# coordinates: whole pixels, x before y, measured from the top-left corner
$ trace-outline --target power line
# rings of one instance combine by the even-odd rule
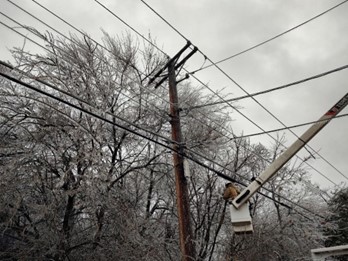
[[[0,23],[9,29],[18,34],[27,40],[28,40],[42,48],[48,52],[54,55],[58,55],[56,53],[44,46],[35,41],[26,35],[23,34],[14,29],[0,21]],[[37,29],[32,29],[27,26],[22,25],[22,24],[6,15],[1,12],[0,13],[0,14],[4,16],[13,22],[39,37],[43,37],[35,30]],[[155,94],[147,89],[142,89],[146,92],[153,94],[158,98],[159,98],[167,103],[170,103],[164,99],[157,94]],[[51,45],[60,50],[69,56],[71,56],[67,51],[52,43],[50,43]],[[133,97],[131,97],[124,93],[120,93],[124,96],[138,103]],[[64,38],[76,44],[80,44],[76,42],[75,42],[69,38],[62,34],[58,32],[60,35],[64,36]],[[98,57],[103,63],[111,67],[113,66],[109,64],[106,61],[102,60]],[[154,110],[151,110],[162,118],[163,118],[163,115]],[[156,107],[159,111],[163,110],[161,108],[157,107],[157,105],[152,104],[150,105]],[[127,78],[135,82],[136,80],[133,79],[127,75],[126,78]],[[81,68],[74,66],[78,71],[82,72]],[[118,69],[113,67],[115,71],[120,72],[117,70]],[[56,31],[55,29],[50,27],[52,29]],[[64,56],[60,58],[64,59]],[[72,58],[74,57],[69,57]]]
[[[173,26],[165,19],[155,10],[149,5],[144,1],[143,0],[139,0],[144,4],[151,10],[159,17],[170,27],[183,38],[187,41],[189,41],[182,33]]]
[[[54,16],[72,28],[77,31],[84,36],[88,37],[90,39],[97,44],[99,44],[100,45],[98,42],[86,35],[85,33],[78,29],[70,23],[53,12],[44,6],[33,0],[36,4]],[[109,9],[105,6],[98,2],[98,4],[99,4],[110,13],[124,24],[149,43],[154,47],[161,52],[166,55],[164,52],[146,38],[137,31]],[[206,125],[207,124],[198,119],[195,120],[197,120]],[[204,117],[205,115],[203,113],[199,112],[199,113],[203,114]],[[102,47],[105,49],[105,47],[101,45],[101,46]],[[216,123],[213,119],[212,122]],[[214,94],[215,94],[213,90],[211,90]],[[204,83],[201,84],[205,85]],[[149,92],[152,93],[154,92]]]
[[[27,36],[17,31],[8,25],[4,23],[1,20],[0,23],[1,24],[10,30],[11,30],[22,36],[24,39],[28,40],[33,43],[34,43],[47,51],[50,52],[50,50],[42,45],[36,42]],[[2,13],[1,11],[0,14],[6,17],[8,16]]]
[[[122,19],[113,12],[108,8],[97,0],[93,0],[97,3],[110,13],[112,15],[115,17],[128,27],[133,31],[140,36],[146,41],[154,47],[160,50],[156,45],[149,40],[139,32],[128,24]],[[162,50],[160,51],[164,54],[165,54]],[[32,1],[36,2],[35,0]]]
[[[224,75],[233,83],[244,92],[248,96],[252,98],[255,102],[269,114],[277,121],[286,128],[286,125],[263,105],[246,91],[243,87],[239,84],[229,75],[223,70],[215,63],[201,51],[198,51],[209,61]],[[219,95],[217,95],[221,100],[225,102],[234,109],[238,112],[244,117],[264,132],[265,130],[258,125],[253,121],[247,117],[237,109],[235,108],[223,98]],[[341,175],[348,179],[342,172],[335,167],[331,163],[318,153],[317,153],[323,160],[331,166]],[[175,28],[170,23],[156,12],[155,13],[172,28]],[[183,34],[179,33],[179,35],[185,39],[186,41],[190,41]],[[348,1],[348,0],[346,0],[340,4],[330,9],[331,10],[344,3]],[[315,151],[311,146],[307,144],[305,148],[305,150],[308,146],[312,151]],[[288,130],[298,138],[299,138],[292,130]],[[274,137],[269,134],[268,134],[273,140],[277,140]],[[205,85],[210,91],[213,91],[209,87]],[[314,169],[310,164],[306,162],[306,164],[310,166]],[[330,10],[326,10],[323,14],[328,12]],[[287,147],[285,145],[281,144],[282,146]],[[150,9],[154,11],[153,7]],[[194,78],[198,80],[197,78],[193,76]],[[177,28],[175,31],[178,32]],[[296,155],[296,157],[298,157],[299,158],[300,157]],[[319,173],[318,169],[316,171]],[[144,3],[144,1],[142,0],[141,1]],[[145,4],[148,6],[150,5]],[[310,19],[313,20],[314,18]]]
[[[210,103],[184,108],[181,109],[185,110],[188,110],[205,107],[220,104],[222,104],[226,102],[225,101],[229,102],[231,102],[253,97],[280,90],[285,88],[303,83],[312,80],[340,71],[348,68],[348,65],[344,65],[328,71],[315,75],[309,77],[304,79],[293,82],[287,84],[272,88],[262,91],[251,94],[229,99],[227,99],[224,101],[221,101]]]
[[[193,77],[204,86],[208,88],[211,91],[218,97],[223,100],[226,104],[236,111],[246,119],[257,127],[263,132],[266,132],[266,130],[265,130],[255,122],[252,120],[239,110],[231,105],[230,103],[226,102],[226,100],[220,95],[215,92],[209,87],[206,85],[199,79],[194,76]],[[294,156],[297,158],[298,158],[315,171],[320,175],[330,182],[334,185],[337,186],[337,184],[330,179],[320,171],[306,161],[305,161],[302,159],[297,155]],[[266,134],[275,141],[277,142],[276,138],[275,138],[269,134]],[[284,144],[280,143],[284,148],[287,148]],[[235,136],[234,134],[231,135]]]
[[[216,62],[201,68],[191,73],[195,73],[199,71],[203,70],[221,63],[236,57],[247,52],[252,50],[265,44],[282,36],[306,24],[312,21],[329,12],[343,4],[347,2],[348,0],[346,0],[342,2],[317,15],[293,27],[287,30],[268,39],[260,43],[250,47],[244,50]],[[143,0],[140,1],[144,2]]]
[[[333,181],[325,175],[320,171],[306,161],[302,159],[297,155],[294,156],[302,161],[312,169],[331,183],[336,186],[339,185]],[[255,122],[252,120],[239,110],[231,105],[231,104],[227,102],[227,106],[228,105],[236,111],[246,119],[257,127],[263,132],[266,132],[266,130],[265,130]],[[226,100],[223,98],[206,85],[199,79],[194,76],[193,76],[195,79],[210,90],[221,99],[224,101]],[[277,142],[276,138],[275,138],[269,134],[266,134],[270,137],[275,141]],[[287,148],[284,144],[280,143],[284,148]],[[234,136],[235,136],[233,133],[231,134]],[[320,157],[323,159],[324,159],[322,156]]]
[[[193,159],[193,161],[206,168],[214,172],[219,176],[231,181],[236,182],[244,186],[246,186],[246,185],[231,178],[217,171],[205,164],[200,163]],[[7,75],[1,75],[8,79],[12,80],[29,88],[42,94],[46,95],[46,92],[42,91],[37,88],[17,80],[17,81],[13,78]],[[80,107],[72,104],[60,98],[50,94],[47,94],[48,97],[55,99],[63,103],[73,107],[79,110]],[[143,137],[143,138],[156,143],[163,146],[168,149],[173,150],[173,148],[167,146],[167,145],[159,143],[156,139],[155,141],[147,137],[142,135],[138,135],[139,136]],[[35,79],[37,81],[47,86],[52,88],[53,87],[56,91],[61,92],[61,90],[43,81]],[[85,109],[81,108],[81,112],[82,111],[96,118],[96,114],[92,113],[91,113]],[[112,122],[114,126],[115,125],[123,129],[128,130],[132,133],[137,135],[134,131],[132,131],[128,128],[120,126]],[[292,208],[283,203],[275,201],[277,203],[281,205],[289,208]],[[97,118],[101,120],[105,120],[103,117],[97,115]],[[63,93],[73,98],[75,98],[74,96],[68,93]],[[211,162],[213,162],[209,159],[208,159],[204,156],[194,153],[200,156],[205,158]],[[192,160],[191,158],[186,155],[183,155],[186,157]],[[262,193],[259,194],[263,195],[269,198],[269,196],[265,195]],[[279,195],[278,196],[287,200],[287,199]],[[297,204],[288,200],[290,202],[296,205]],[[310,211],[310,210],[304,208],[305,210]],[[87,105],[89,103],[83,102]],[[106,120],[108,122],[110,123],[111,121]],[[137,126],[133,124],[133,126],[137,127]],[[243,177],[237,174],[235,174],[241,177]],[[275,193],[271,191],[270,191],[268,192]],[[6,63],[2,65],[7,65]],[[156,134],[154,134],[158,136],[160,135]],[[218,165],[220,164],[216,163],[214,163]],[[271,197],[270,199],[274,201]],[[299,207],[303,207],[299,205]]]
[[[66,24],[78,32],[85,37],[86,37],[98,46],[105,50],[112,55],[113,55],[112,51],[107,48],[89,36],[85,33],[74,26],[70,23],[54,13],[48,9],[44,6],[34,0],[32,1],[36,3],[36,4],[54,16],[58,19]],[[43,21],[17,4],[14,3],[10,0],[6,0],[10,3],[27,14],[33,18],[46,26],[69,41],[79,45],[80,47],[80,44],[70,37],[68,37],[59,31]],[[144,90],[153,94],[167,103],[169,103],[169,102],[158,95],[154,92],[152,92],[145,88]],[[141,74],[145,76],[143,80],[148,77],[147,76],[133,65],[131,64],[126,64],[129,65],[134,69],[141,73]],[[19,25],[25,27],[13,19],[2,13],[2,14],[6,17]],[[104,64],[107,64],[106,62],[98,57]],[[128,76],[126,77],[134,81],[134,79],[132,79]],[[117,72],[118,70],[119,69],[113,67]],[[27,26],[25,28],[28,30]],[[29,30],[32,34],[33,32]],[[113,66],[109,64],[108,64],[109,66]]]
[[[294,128],[301,127],[305,126],[310,125],[324,121],[327,121],[325,120],[316,120],[318,121],[313,121],[300,124],[289,126],[282,128],[275,129],[266,131],[264,132],[260,132],[251,134],[241,135],[243,136],[238,136],[231,138],[231,140],[238,139],[247,138],[262,135],[270,133],[282,131],[287,130]],[[332,118],[333,119],[335,119],[348,116],[348,113],[344,114],[338,115]]]
[[[102,48],[110,53],[113,53],[108,49],[100,44],[92,38],[85,34],[85,33],[78,29],[70,23],[60,17],[42,5],[34,1],[36,3],[42,8],[63,22],[71,27],[76,30],[85,37],[89,38],[91,40],[96,44]],[[66,39],[72,42],[77,43],[71,39],[67,37],[63,34],[51,26],[44,22],[43,21],[21,7],[9,0],[7,1],[9,2],[24,12],[43,24],[49,28],[65,38]],[[153,94],[163,100],[167,103],[171,103],[159,96],[153,92],[149,91],[149,89],[144,89],[149,93]],[[13,20],[7,16],[5,16],[9,19]],[[20,25],[18,22],[14,21],[16,23]],[[144,75],[145,74],[141,72],[141,74],[143,74]],[[33,31],[28,30],[31,32]],[[157,113],[156,111],[153,112]]]
[[[186,150],[208,161],[213,164],[218,166],[225,170],[229,171],[233,173],[237,176],[244,180],[249,181],[249,179],[227,168],[221,164],[214,161],[205,156],[190,149],[185,148],[187,149]],[[323,216],[317,214],[307,208],[304,207],[295,202],[294,202],[286,197],[276,193],[273,191],[265,187],[263,187],[263,189],[270,193],[272,193],[280,198],[281,198],[286,201],[303,209],[312,214],[320,217],[323,218]],[[237,183],[241,185],[246,186],[245,183],[239,182],[241,181],[234,180],[233,182]],[[285,205],[287,204],[283,205],[285,203],[282,203],[280,204],[289,209],[292,207]],[[214,172],[216,172],[214,169],[209,167],[208,169]],[[273,200],[273,198],[266,196],[268,198],[272,200]],[[225,174],[224,176],[218,175],[218,176],[222,177],[226,176]],[[265,196],[265,194],[261,193],[261,195]],[[279,200],[278,202],[275,203],[279,203]],[[260,193],[260,191],[257,192]]]
[[[33,2],[46,11],[64,23],[78,32],[85,37],[86,37],[99,46],[105,50],[112,54],[112,52],[104,46],[95,40],[79,29],[67,21],[50,10],[46,7],[34,0],[31,1]],[[15,4],[12,5],[14,5],[21,9],[28,14],[41,22],[50,28],[55,31],[57,31],[50,26],[43,22],[39,19],[35,17],[35,16],[28,12],[23,10],[24,9]],[[152,44],[151,41],[147,40],[148,43]],[[10,0],[6,0],[8,1],[12,3]],[[61,34],[60,32],[59,34]],[[144,39],[146,39],[145,37]]]
[[[280,202],[278,202],[276,201],[278,203],[284,206],[286,206],[284,203]],[[272,200],[274,201],[272,198],[270,198],[266,195],[263,196],[267,197]],[[233,181],[232,179],[231,181]],[[300,212],[299,214],[301,214]],[[220,176],[221,176],[221,175],[220,174]],[[262,193],[261,194],[262,196]],[[288,207],[289,209],[289,206]],[[291,208],[291,207],[290,206],[290,208]]]
[[[19,72],[29,78],[47,86],[58,92],[63,93],[63,94],[75,99],[80,102],[85,104],[91,107],[95,107],[89,103],[85,101],[79,97],[61,89],[51,84],[36,78],[34,78],[26,73],[0,60],[0,64],[12,70],[15,70]],[[162,139],[166,142],[170,144],[172,144],[176,143],[175,141],[168,139],[168,138],[161,135],[152,131],[145,129],[142,127],[134,123],[120,117],[112,113],[108,112],[102,112],[108,115],[116,118],[138,129],[148,133],[154,136],[156,136]],[[31,89],[38,92],[42,94],[44,94],[44,92],[39,90],[38,88],[34,89],[36,87],[32,87]],[[5,76],[3,76],[11,80],[16,79],[14,78],[11,79]],[[46,95],[52,98],[54,98],[49,95]],[[69,102],[67,102],[68,104],[66,104],[70,106]],[[29,88],[31,87],[27,86],[25,87]],[[56,99],[60,99],[62,98],[58,98]],[[61,100],[58,101],[62,102]]]
[[[110,13],[124,24],[127,26],[137,34],[143,38],[144,40],[148,41],[148,39],[146,38],[132,27],[122,19],[109,9],[105,6],[99,3],[100,5]],[[322,173],[307,162],[304,162],[319,174],[325,178],[333,184],[336,185],[338,185],[328,178]],[[201,84],[207,88],[213,93],[219,97],[220,99],[225,100],[205,84],[199,80],[199,79],[194,76],[193,76],[196,80],[200,82]],[[237,109],[235,108],[237,112],[238,112],[244,117],[264,131],[264,130],[257,125],[257,124],[247,117]],[[152,44],[153,46],[161,52],[165,54],[162,50],[157,47],[156,45]],[[227,103],[229,106],[233,107],[233,106]],[[299,158],[297,155],[295,156]],[[275,140],[273,137],[272,138]]]
[[[122,129],[135,135],[163,146],[168,149],[173,149],[169,146],[161,143],[156,140],[129,128],[115,122],[107,119],[97,114],[86,109],[76,105],[70,102],[38,88],[30,84],[24,82],[11,76],[0,71],[0,75],[5,78],[9,80],[25,87],[36,92],[62,103],[89,115],[93,117],[106,122],[117,127]],[[37,81],[59,92],[63,93],[88,105],[88,103],[77,97],[69,93],[63,91],[57,88],[52,85],[41,80],[35,79]],[[130,122],[129,121],[118,116],[113,114],[110,114],[114,117],[127,123],[132,126],[137,128],[140,127]],[[159,134],[155,133],[154,136],[161,137]],[[2,62],[2,66],[7,64]],[[143,131],[145,129],[139,128]],[[167,138],[164,139],[168,140]]]
[[[55,14],[46,8],[35,1],[33,0],[33,1],[46,10],[52,14],[59,19],[63,21],[73,28],[78,31],[82,34],[85,35],[85,34],[72,25]],[[150,42],[142,35],[133,28],[131,27],[118,16],[116,15],[108,9],[103,5],[101,3],[101,7],[102,6],[105,8],[117,18],[120,20],[134,31],[144,39],[153,45],[151,42]],[[154,45],[157,49],[159,49],[163,54],[163,51],[158,48],[158,47]],[[93,39],[92,40],[95,42]]]
[[[26,39],[36,44],[44,49],[48,52],[54,54],[52,51],[41,45],[27,36],[22,34],[10,27],[3,24],[7,27],[16,33],[22,36]],[[29,28],[19,23],[13,19],[3,14],[6,17],[17,24],[18,25],[24,28],[30,32],[35,34],[38,32],[35,30],[29,30]],[[47,24],[42,21],[43,20],[38,19],[30,14],[30,15],[46,25],[47,26],[53,30],[57,32],[57,30],[56,30]],[[76,29],[74,26],[62,19],[60,20],[62,20],[73,28]],[[207,126],[209,126],[207,124],[199,119],[195,119],[197,120],[203,124]],[[72,40],[68,38],[64,35],[59,32],[58,33],[63,36],[70,41]],[[79,31],[82,35],[86,36],[83,32]],[[90,38],[93,41],[98,44],[96,41]],[[46,9],[48,11],[53,14],[50,10]],[[109,50],[104,47],[104,50],[105,49],[110,52]],[[61,49],[62,51],[66,53],[66,51]],[[126,94],[125,96],[130,98],[132,98],[128,96]],[[20,9],[22,10],[26,12],[26,11],[21,8]],[[60,49],[60,48],[54,45],[55,47]],[[212,122],[216,123],[213,119]],[[59,18],[59,16],[55,15],[55,16]],[[222,125],[218,125],[220,126],[224,128]],[[104,46],[99,45],[101,44],[98,45],[102,47]],[[76,69],[80,70],[79,68]],[[152,93],[154,92],[149,92]]]
[[[43,22],[45,25],[57,32],[61,35],[62,35],[62,34],[47,24]],[[49,11],[52,15],[53,14],[57,17],[61,19],[61,18],[53,13],[49,10],[45,8],[45,10]],[[72,25],[65,20],[62,20],[66,23],[67,23],[72,26]],[[205,123],[201,121],[200,121],[201,123],[205,124],[207,123]],[[26,12],[27,13],[26,11],[21,8],[20,9]],[[39,18],[38,20],[41,22],[42,22]],[[79,33],[83,33],[81,34],[86,35],[82,32]],[[69,38],[68,38],[63,35],[66,38],[70,40]],[[104,48],[105,49],[110,52],[108,49]],[[72,27],[75,29],[76,29],[76,27]],[[95,40],[94,42],[98,44]],[[29,14],[29,15],[33,16],[30,14]],[[38,19],[35,17],[34,17],[34,18]]]
[[[63,99],[40,89],[30,84],[26,83],[11,76],[0,71],[0,75],[5,78],[9,80],[41,94],[50,98],[58,101],[68,106],[76,109],[82,112],[100,120],[108,123],[124,130],[142,138],[157,144],[174,152],[174,148],[162,143],[155,139],[149,137],[129,128],[107,119],[97,114]],[[246,186],[245,184],[230,177],[201,162],[190,156],[184,153],[183,156],[189,159],[203,167],[215,173],[219,176],[227,180]],[[284,199],[314,215],[321,218],[325,218],[320,215],[315,213],[308,209],[296,203],[291,201],[280,195],[270,191],[272,193]],[[293,208],[284,203],[274,199],[267,195],[261,192],[258,193],[285,207],[289,209],[293,209]],[[44,81],[40,81],[40,83],[44,83]],[[51,84],[44,84],[48,86]],[[122,119],[123,121],[127,122],[126,120]],[[55,90],[60,91],[58,88]],[[136,127],[138,126],[131,124]],[[117,117],[120,119],[122,117]]]
[[[221,72],[245,93],[249,96],[262,108],[275,119],[282,125],[286,128],[287,126],[277,117],[271,112],[263,105],[246,91],[243,87],[239,84],[230,76],[217,65],[216,64],[216,68]],[[239,112],[241,115],[247,119],[261,130],[264,132],[266,131],[253,121],[250,120],[250,119]],[[333,168],[341,175],[347,179],[348,179],[342,172],[335,167]],[[323,156],[318,153],[317,153],[324,161],[328,163],[328,162]],[[304,148],[308,147],[313,151],[315,151],[308,143]],[[298,138],[299,138],[297,134],[295,133],[290,129],[289,131]],[[308,165],[313,169],[314,169],[308,162],[304,162]],[[268,134],[272,139],[276,141],[274,137],[269,134]],[[298,158],[301,158],[297,155],[294,155]],[[282,144],[281,145],[286,148],[286,146]],[[328,165],[333,166],[331,163]],[[316,170],[319,174],[319,171],[315,169]],[[327,178],[327,179],[331,181],[331,180]],[[335,184],[334,182],[331,183]],[[210,60],[209,57],[208,60]],[[322,174],[322,175],[326,176],[323,174]]]
[[[239,110],[230,104],[230,103],[226,102],[224,98],[205,84],[203,82],[193,75],[192,75],[194,79],[195,79],[208,89],[228,105],[235,110],[245,118],[260,129],[260,130],[265,131],[265,130],[249,118]],[[131,26],[113,12],[108,8],[105,6],[101,4],[96,0],[93,0],[99,3],[102,7],[127,26],[137,34],[144,39],[148,41],[144,36],[137,31]],[[306,161],[304,161],[305,163],[306,164],[334,185],[338,185],[337,184],[327,177],[321,172],[313,166],[311,165]],[[216,65],[216,67],[234,83],[240,88],[244,91],[246,91],[244,89],[220,68]],[[214,63],[205,55],[199,50],[198,50],[204,57],[212,63]],[[154,44],[152,44],[153,46],[161,52],[164,53],[161,49]],[[276,139],[269,134],[268,134],[272,139],[276,141]],[[296,157],[301,159],[302,160],[297,154]],[[188,41],[186,37],[183,38],[187,41]],[[287,147],[285,145],[281,144],[282,146]],[[164,19],[163,17],[160,18]]]
[[[239,137],[232,133],[225,127],[217,123],[219,127],[220,127],[228,132],[229,132],[232,134],[233,138],[229,137],[225,134],[215,129],[214,131],[215,131],[220,134],[227,139],[226,143],[232,140],[235,140],[239,138],[244,138],[244,136]],[[253,155],[262,160],[269,163],[272,163],[269,159],[265,158],[261,155],[256,153],[251,149],[247,147],[244,143],[242,143],[239,145],[245,149],[245,150],[249,152]],[[337,186],[337,184],[320,172],[312,166],[310,166],[313,170],[317,171],[319,175],[320,175],[324,178],[330,182],[334,185]],[[317,188],[312,185],[314,184],[307,184],[304,179],[302,179],[302,182],[306,183],[306,185],[311,186],[315,191],[319,190]],[[206,123],[205,123],[201,120],[193,117],[194,119],[198,121],[204,125],[206,125]],[[321,193],[327,193],[323,191],[322,191],[319,189]],[[192,152],[192,148],[190,148],[191,150]],[[215,123],[217,122],[212,121]],[[306,162],[305,160],[302,161]]]
[[[58,88],[56,88],[52,85],[40,80],[35,77],[32,77],[25,73],[4,62],[0,61],[0,65],[1,64],[10,69],[14,69],[20,72],[33,80],[35,80],[43,84],[56,90],[57,91],[63,92],[63,93],[72,97],[90,106],[92,106],[91,104],[87,103],[78,97],[73,95],[70,95],[70,93],[64,91]],[[30,38],[29,37],[22,34],[10,27],[0,21],[0,23],[24,37],[28,40],[38,45],[43,48],[47,51],[53,54],[52,51],[34,41]],[[11,20],[15,22],[19,25],[22,26],[22,25],[10,18]],[[111,116],[116,116],[112,114],[111,114]],[[174,141],[170,141],[171,143]],[[166,139],[163,137],[162,137],[162,138]],[[201,157],[203,156],[201,155],[200,155]],[[1,11],[0,13],[2,14]],[[7,17],[6,14],[5,16]],[[106,113],[109,114],[111,113]],[[234,180],[229,180],[232,181]],[[244,183],[243,185],[245,186]]]

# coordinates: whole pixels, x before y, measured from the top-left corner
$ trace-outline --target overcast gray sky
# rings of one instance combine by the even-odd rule
[[[237,0],[192,0],[188,1],[146,0],[149,4],[213,61],[221,60],[261,42],[291,28],[343,1],[313,0]],[[248,92],[252,93],[292,82],[348,64],[348,2],[332,11],[266,44],[220,64],[221,68]],[[284,123],[289,126],[319,119],[328,109],[348,92],[348,70],[343,70],[318,79],[260,96],[255,98]],[[93,0],[62,0],[58,1],[36,0],[40,3],[78,28],[90,34],[95,39],[99,41],[102,35],[101,28],[113,35],[125,33],[129,29]],[[160,47],[169,55],[173,55],[185,45],[185,40],[166,24],[139,0],[116,1],[99,0],[139,32],[146,36],[150,33]],[[348,178],[348,116],[333,120],[309,144]],[[215,90],[223,90],[223,96],[230,98],[236,97],[246,94],[215,68],[211,67],[194,75]],[[265,130],[283,127],[251,99],[243,99],[238,103],[242,112]],[[52,26],[67,34],[71,29],[30,0],[11,0]],[[1,60],[12,60],[8,48],[23,45],[23,38],[0,24],[1,39],[0,44]],[[39,30],[47,30],[44,26],[5,0],[0,0],[0,11],[19,22],[35,27]],[[308,163],[337,183],[348,181],[331,166],[317,156]],[[237,135],[261,132],[258,128],[235,112],[233,128]],[[188,70],[198,69],[205,60],[201,54],[195,54],[186,65]],[[332,185],[312,169],[313,180],[323,187],[328,187]],[[272,139],[265,135],[251,138],[253,143],[261,142],[267,146],[272,145]],[[285,145],[290,145],[296,138],[292,133],[283,132],[287,141]],[[0,14],[0,21],[14,27],[12,22]],[[308,127],[293,129],[298,136]],[[34,52],[41,50],[27,43],[27,47]],[[309,155],[306,150],[302,150],[298,155],[305,157]],[[340,113],[348,113],[348,107]],[[27,31],[19,30],[29,36]],[[199,82],[191,81],[198,86]]]

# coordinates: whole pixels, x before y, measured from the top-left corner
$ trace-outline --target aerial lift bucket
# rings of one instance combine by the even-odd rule
[[[233,229],[236,234],[252,234],[253,232],[252,217],[251,219],[249,208],[249,202],[248,202],[244,204],[238,209],[233,206],[231,202],[229,202],[230,210],[230,215]]]

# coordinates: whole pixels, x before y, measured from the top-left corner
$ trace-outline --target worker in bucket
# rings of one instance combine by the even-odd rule
[[[225,188],[223,195],[223,199],[227,201],[231,201],[237,197],[240,192],[240,190],[237,186],[232,183],[226,183]]]
[[[225,188],[223,195],[223,199],[232,204],[232,201],[240,194],[240,190],[237,186],[232,183],[226,183]],[[250,215],[252,218],[253,214],[253,203],[249,202],[248,201]]]

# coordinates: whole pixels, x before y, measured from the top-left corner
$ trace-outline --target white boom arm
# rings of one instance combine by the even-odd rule
[[[238,209],[251,197],[260,189],[262,185],[275,175],[278,170],[285,164],[303,147],[334,117],[348,104],[348,93],[327,112],[321,117],[317,123],[315,123],[284,152],[280,156],[259,176],[247,187],[233,200],[232,204]]]

